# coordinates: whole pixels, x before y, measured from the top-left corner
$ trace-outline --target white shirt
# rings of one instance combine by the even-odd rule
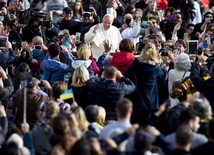
[[[202,22],[202,18],[199,4],[197,1],[192,2],[194,3],[195,12],[195,16],[192,22],[192,24],[202,23],[200,22]]]

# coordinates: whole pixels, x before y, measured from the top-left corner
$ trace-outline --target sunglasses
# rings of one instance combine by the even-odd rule
[[[181,19],[181,17],[180,16],[176,16],[175,15],[176,19]]]
[[[155,44],[161,44],[161,41],[154,41]]]
[[[83,15],[84,18],[89,18],[91,16],[89,15]]]
[[[206,30],[209,31],[214,32],[214,29],[208,29],[210,30]]]

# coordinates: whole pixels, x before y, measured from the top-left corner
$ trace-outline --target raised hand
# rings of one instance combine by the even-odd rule
[[[109,40],[104,40],[103,43],[104,48],[106,53],[108,53],[110,50],[111,52],[112,44],[109,43]]]
[[[95,34],[96,34],[98,29],[100,28],[99,24],[97,24],[94,29],[93,32]]]
[[[181,27],[181,23],[177,23],[174,28],[174,31],[178,31]]]

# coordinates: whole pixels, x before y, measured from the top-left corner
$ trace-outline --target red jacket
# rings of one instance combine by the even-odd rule
[[[118,52],[114,54],[112,60],[111,58],[110,64],[114,66],[123,74],[127,71],[129,67],[135,59],[135,57],[133,53],[125,51],[120,51],[122,52]]]

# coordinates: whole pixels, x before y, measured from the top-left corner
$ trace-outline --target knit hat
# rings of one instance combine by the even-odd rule
[[[32,88],[39,85],[40,84],[40,80],[39,80],[36,78],[32,77],[31,80],[30,79],[27,83],[27,88]]]
[[[182,54],[179,54],[175,60],[175,67],[174,65],[175,69],[176,69],[180,71],[189,71],[191,68],[191,62],[188,54],[184,53],[180,53]]]

